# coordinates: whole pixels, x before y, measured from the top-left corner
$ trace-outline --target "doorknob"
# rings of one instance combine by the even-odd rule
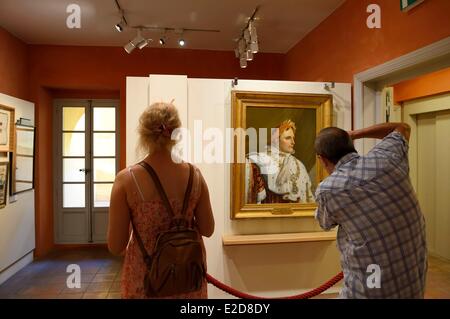
[[[79,169],[80,172],[84,172],[86,174],[90,172],[92,170],[84,168],[83,169]]]

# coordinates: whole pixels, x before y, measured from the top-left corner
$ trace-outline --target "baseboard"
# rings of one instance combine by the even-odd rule
[[[32,262],[33,262],[33,251],[31,251],[24,256],[11,265],[7,267],[0,272],[0,285],[2,284],[19,271],[26,266]]]
[[[54,245],[53,250],[53,251],[58,250],[68,250],[73,249],[92,248],[106,248],[107,250],[108,246],[107,243],[98,243],[78,244],[72,244],[58,243]]]
[[[429,251],[428,254],[430,256],[441,260],[446,262],[450,262],[450,259],[447,258],[440,255],[436,253],[432,252]]]

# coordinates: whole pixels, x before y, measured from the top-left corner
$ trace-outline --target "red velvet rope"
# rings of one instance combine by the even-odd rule
[[[241,292],[219,281],[210,275],[206,274],[207,281],[223,291],[232,295],[239,298],[250,299],[308,299],[320,294],[328,289],[334,285],[338,282],[343,279],[343,273],[341,272],[335,276],[319,287],[307,292],[301,294],[284,297],[271,298],[263,297],[256,296]]]

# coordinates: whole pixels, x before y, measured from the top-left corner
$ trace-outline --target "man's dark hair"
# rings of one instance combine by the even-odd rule
[[[336,127],[329,127],[321,130],[315,140],[315,150],[317,154],[329,160],[334,164],[335,164],[344,156],[349,153],[357,152],[354,147],[353,142],[349,135],[346,131]]]

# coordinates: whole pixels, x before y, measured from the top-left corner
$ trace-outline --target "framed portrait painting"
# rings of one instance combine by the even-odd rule
[[[314,150],[314,143],[316,135],[322,128],[331,126],[332,120],[332,95],[312,94],[271,93],[261,92],[233,91],[232,96],[232,124],[234,131],[233,136],[233,160],[231,172],[231,219],[245,218],[292,217],[313,216],[316,208],[314,193],[319,183],[325,178],[326,174],[317,157]]]
[[[0,104],[0,152],[7,152],[11,151],[14,143],[13,139],[14,137],[14,115],[15,111],[14,108],[3,105]]]

